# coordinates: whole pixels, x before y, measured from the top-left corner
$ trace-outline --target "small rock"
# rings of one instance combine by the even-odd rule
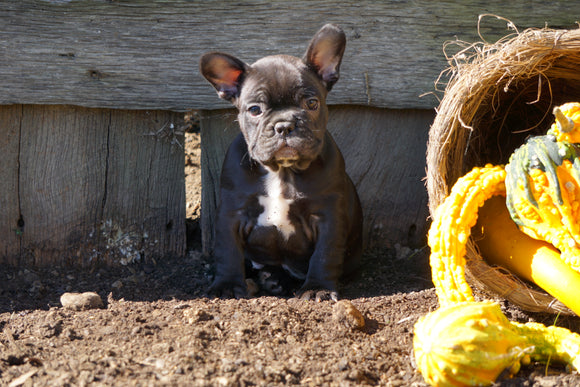
[[[198,309],[190,308],[185,310],[184,310],[183,314],[185,318],[187,318],[189,324],[192,324],[204,321],[209,321],[214,319],[213,315],[212,315],[205,311],[201,309]]]
[[[103,303],[101,297],[97,293],[93,292],[86,292],[84,293],[65,293],[61,295],[60,301],[64,308],[75,310],[81,310],[101,308],[103,307]]]
[[[120,280],[116,280],[118,281],[113,282],[111,286],[114,289],[118,290],[123,287],[123,282]]]
[[[68,339],[72,341],[76,339],[78,339],[82,338],[78,335],[76,333],[73,328],[66,328],[62,333],[63,336]]]
[[[354,369],[348,374],[347,379],[354,381],[358,384],[371,384],[368,382],[371,382],[367,376],[363,371],[358,369]]]
[[[151,348],[152,353],[155,354],[161,355],[173,352],[173,348],[170,343],[165,342],[161,342],[152,345]]]
[[[347,359],[342,359],[342,360],[338,362],[337,367],[339,371],[345,371],[349,369],[349,363]]]
[[[53,323],[48,323],[41,325],[38,329],[36,334],[41,337],[47,338],[51,338],[57,336],[62,332],[63,322],[62,320],[58,320]]]
[[[231,373],[236,371],[238,367],[237,366],[233,360],[225,358],[222,358],[221,361],[222,365],[221,366],[221,371],[227,373]]]
[[[46,289],[42,282],[38,280],[34,280],[32,284],[28,291],[31,296],[39,298],[41,296],[46,293]]]
[[[334,305],[333,310],[333,318],[339,323],[351,329],[357,329],[362,330],[365,326],[365,320],[361,312],[357,310],[351,302],[347,300],[340,300]]]

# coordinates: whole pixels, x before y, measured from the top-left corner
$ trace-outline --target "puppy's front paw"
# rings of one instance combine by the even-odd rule
[[[338,292],[330,290],[322,289],[314,290],[316,289],[311,289],[307,290],[300,290],[297,294],[297,298],[304,300],[314,300],[318,302],[323,301],[338,301]]]
[[[239,299],[248,297],[248,289],[246,283],[243,281],[236,281],[215,279],[209,289],[207,294],[211,297],[224,298],[234,298]]]

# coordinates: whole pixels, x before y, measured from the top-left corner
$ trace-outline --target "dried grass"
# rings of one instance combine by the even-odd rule
[[[441,204],[457,179],[475,166],[481,166],[487,163],[505,164],[513,150],[523,143],[527,136],[544,133],[552,120],[551,111],[553,106],[567,102],[580,100],[580,30],[528,29],[508,36],[493,44],[481,43],[466,45],[456,54],[449,58],[450,67],[442,76],[450,77],[443,98],[437,110],[437,116],[430,130],[427,151],[427,184],[431,214]],[[502,270],[488,266],[478,253],[474,244],[470,240],[467,257],[470,283],[484,290],[497,294],[527,310],[572,313],[559,302],[541,290],[534,288]]]

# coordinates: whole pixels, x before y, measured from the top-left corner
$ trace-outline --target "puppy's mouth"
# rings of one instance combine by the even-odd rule
[[[295,148],[285,145],[278,150],[274,154],[274,158],[277,164],[281,167],[288,168],[293,166],[300,160],[300,156],[298,152]]]

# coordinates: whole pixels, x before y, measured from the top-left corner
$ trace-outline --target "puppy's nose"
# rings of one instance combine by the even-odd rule
[[[275,124],[274,128],[277,133],[282,135],[286,135],[293,131],[295,127],[294,123],[292,122],[287,121],[283,121]]]

